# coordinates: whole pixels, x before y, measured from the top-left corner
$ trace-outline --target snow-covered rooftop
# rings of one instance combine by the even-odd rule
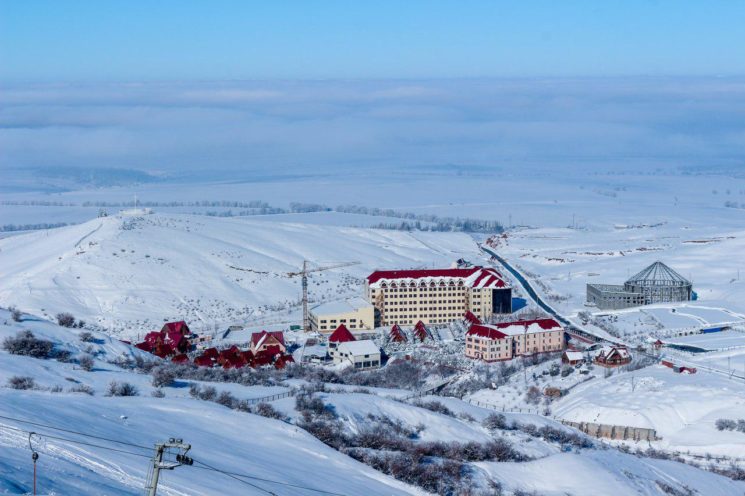
[[[493,324],[475,324],[470,327],[467,334],[472,335],[476,335],[493,339],[501,339],[505,337],[526,334],[540,333],[552,331],[559,331],[563,330],[562,326],[553,319],[548,318],[546,319],[541,319]]]
[[[372,308],[372,304],[360,297],[354,297],[349,299],[332,301],[317,305],[311,308],[311,312],[315,314],[339,314],[352,312],[367,308]]]
[[[373,340],[360,340],[356,341],[344,342],[340,344],[338,349],[342,352],[348,352],[355,356],[378,354],[380,350]]]
[[[495,268],[474,267],[463,269],[444,269],[376,271],[369,275],[367,279],[371,288],[380,288],[384,284],[390,284],[394,282],[417,283],[462,283],[465,287],[478,288],[507,288],[507,284],[500,273]]]

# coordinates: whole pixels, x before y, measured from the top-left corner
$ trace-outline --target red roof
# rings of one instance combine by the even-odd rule
[[[152,350],[152,346],[147,342],[136,343],[135,347],[142,350],[147,352],[151,352]]]
[[[203,355],[195,358],[193,363],[198,366],[200,366],[211,367],[213,364],[213,360],[209,357]]]
[[[542,318],[544,319],[522,320],[511,322],[507,322],[494,324],[495,327],[500,328],[507,328],[513,326],[523,326],[527,327],[533,324],[537,324],[543,329],[547,330],[559,327],[561,327],[559,323],[555,319],[549,318]]]
[[[353,335],[347,328],[343,323],[329,336],[328,341],[331,342],[345,342],[356,341],[356,339]]]
[[[396,279],[444,278],[468,278],[478,273],[478,275],[475,280],[468,284],[473,287],[507,287],[504,281],[496,269],[476,266],[472,268],[408,270],[375,271],[367,277],[368,283],[373,284],[383,279],[391,280]]]
[[[415,330],[414,333],[417,338],[422,342],[427,338],[429,334],[426,327],[422,321],[420,319],[415,326]]]
[[[257,333],[253,333],[251,337],[252,345],[256,345],[266,337],[272,336],[279,341],[284,346],[284,339],[283,332],[281,331],[268,332],[264,330],[260,331],[262,332]]]
[[[472,324],[468,331],[466,335],[476,335],[482,337],[493,339],[502,339],[508,336],[507,335],[490,326],[479,324]]]
[[[161,332],[174,333],[178,333],[183,335],[190,334],[190,331],[187,324],[183,321],[178,321],[174,322],[169,322],[165,324],[161,330]]]
[[[412,279],[431,277],[458,277],[465,278],[471,276],[482,267],[475,267],[464,269],[441,269],[419,270],[403,270],[375,271],[366,278],[370,284],[374,283],[381,279],[403,279],[407,278]]]
[[[283,369],[288,363],[294,363],[294,358],[290,355],[282,355],[277,358],[277,359],[274,364],[275,368],[279,369]]]
[[[398,324],[394,324],[391,329],[389,336],[393,342],[406,342],[407,340],[406,336],[402,331]]]
[[[153,332],[148,333],[145,335],[144,342],[148,343],[149,345],[154,346],[158,343],[161,337],[161,333],[157,331],[153,331]]]
[[[473,324],[482,324],[481,320],[470,311],[467,311],[464,317],[465,320]]]
[[[183,354],[179,354],[172,357],[171,361],[175,363],[188,363],[189,359],[187,355]]]
[[[523,320],[511,322],[506,322],[489,325],[483,324],[472,324],[467,333],[469,335],[477,335],[481,337],[486,337],[492,339],[501,339],[507,336],[510,331],[503,332],[499,329],[507,329],[513,327],[523,327],[526,329],[533,324],[538,325],[541,329],[546,330],[561,328],[560,324],[556,320],[549,318],[543,318],[545,319]]]
[[[219,355],[219,353],[217,349],[213,347],[204,350],[202,356],[212,359],[217,359]]]

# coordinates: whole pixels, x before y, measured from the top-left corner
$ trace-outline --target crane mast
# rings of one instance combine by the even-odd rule
[[[302,293],[303,319],[303,328],[304,332],[310,332],[310,322],[308,304],[308,274],[314,272],[318,272],[360,264],[360,262],[347,262],[334,264],[321,267],[309,268],[310,261],[304,260],[303,263],[302,271],[298,272],[291,272],[287,275],[291,277],[301,275]]]

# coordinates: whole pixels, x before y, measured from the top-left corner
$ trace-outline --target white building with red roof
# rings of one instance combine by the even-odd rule
[[[373,272],[366,279],[365,296],[376,308],[376,326],[403,325],[412,325],[421,320],[425,324],[443,324],[462,319],[468,311],[482,321],[492,315],[512,312],[512,295],[510,285],[496,269],[480,267],[463,268],[420,270],[394,270]]]
[[[465,355],[470,358],[483,360],[488,362],[510,360],[517,357],[549,352],[558,352],[563,350],[565,342],[563,328],[556,320],[549,318],[544,319],[524,320],[494,324],[472,324],[466,334],[466,342]]]

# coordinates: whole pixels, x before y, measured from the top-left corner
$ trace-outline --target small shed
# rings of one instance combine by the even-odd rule
[[[576,351],[566,350],[562,355],[562,363],[570,365],[576,365],[584,361],[584,356],[582,352]]]

